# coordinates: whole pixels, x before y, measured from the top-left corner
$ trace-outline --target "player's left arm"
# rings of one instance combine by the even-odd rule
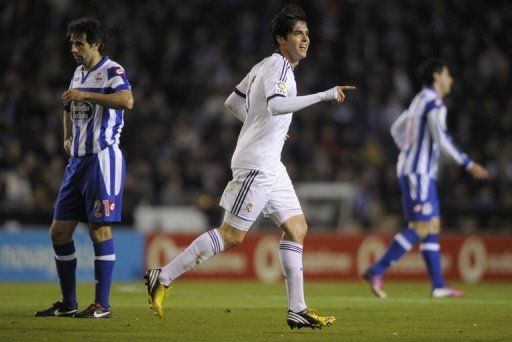
[[[429,129],[432,133],[434,140],[438,142],[442,151],[453,159],[457,163],[462,166],[476,179],[482,180],[487,178],[488,174],[486,169],[479,164],[473,161],[454,144],[447,130],[446,121],[446,107],[443,106],[434,108],[427,113],[427,117]]]
[[[346,96],[343,91],[356,89],[356,87],[350,86],[337,86],[326,91],[308,95],[291,97],[287,97],[286,95],[276,94],[278,96],[271,96],[267,98],[268,109],[273,116],[287,114],[298,111],[320,102],[325,101],[334,101],[340,104],[344,102]]]
[[[72,101],[82,101],[87,100],[104,107],[115,109],[131,110],[133,108],[134,102],[133,96],[131,90],[121,90],[117,92],[110,94],[103,94],[91,92],[86,92],[75,89],[71,89],[66,91],[61,95],[61,99],[64,104],[69,103]]]

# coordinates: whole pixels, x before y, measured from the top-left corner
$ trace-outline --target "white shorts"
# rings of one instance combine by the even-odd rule
[[[266,217],[269,217],[279,226],[289,218],[296,215],[302,214],[302,210],[290,178],[283,164],[278,167],[277,173],[271,175],[260,170],[242,169],[233,169],[233,179],[227,185],[221,199],[220,204],[226,211],[225,221],[234,227],[241,230],[247,231],[262,211]]]

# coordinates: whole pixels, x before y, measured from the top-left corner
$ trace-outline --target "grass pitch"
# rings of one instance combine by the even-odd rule
[[[166,300],[166,317],[162,320],[156,318],[148,308],[146,292],[142,282],[132,284],[114,283],[112,290],[113,319],[82,320],[70,318],[35,318],[33,312],[47,307],[59,297],[58,284],[18,283],[0,283],[0,341],[62,341],[66,340],[137,341],[173,340],[179,341],[327,341],[402,340],[406,341],[459,340],[512,340],[512,285],[508,283],[493,283],[459,286],[466,291],[466,297],[455,299],[434,300],[429,298],[429,285],[425,282],[387,282],[386,287],[389,298],[384,300],[375,299],[363,282],[307,282],[305,288],[307,304],[323,313],[333,314],[338,318],[333,326],[319,330],[303,329],[290,331],[285,321],[287,302],[284,284],[269,285],[250,282],[207,282],[177,281]],[[94,293],[92,284],[80,284],[78,288],[78,299],[82,310],[92,301]]]

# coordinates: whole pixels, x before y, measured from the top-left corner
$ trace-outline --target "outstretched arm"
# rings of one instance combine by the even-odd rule
[[[268,99],[268,109],[272,115],[279,115],[292,113],[300,110],[322,101],[335,101],[339,103],[343,102],[345,98],[344,90],[352,90],[357,88],[350,86],[338,86],[326,91],[309,95],[293,97],[288,98],[283,96],[275,96]]]

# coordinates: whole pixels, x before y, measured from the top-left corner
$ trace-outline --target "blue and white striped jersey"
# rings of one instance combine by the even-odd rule
[[[447,130],[446,121],[447,110],[442,100],[434,90],[430,88],[425,88],[415,96],[408,109],[392,124],[391,133],[396,143],[401,151],[398,159],[397,168],[397,173],[398,177],[412,174],[425,175],[435,179],[437,178],[439,156],[441,151],[450,157],[458,164],[462,166],[469,167],[471,162],[467,155],[461,152],[453,142]]]
[[[72,140],[71,155],[77,157],[97,153],[111,145],[119,143],[122,129],[124,125],[124,110],[107,108],[93,103],[89,101],[74,101],[64,106],[64,110],[70,113],[72,128]],[[124,90],[131,90],[130,84],[126,78],[123,67],[105,55],[98,64],[89,71],[85,71],[83,65],[77,67],[73,76],[69,89],[75,89],[88,92],[92,92],[104,94],[109,94]]]

